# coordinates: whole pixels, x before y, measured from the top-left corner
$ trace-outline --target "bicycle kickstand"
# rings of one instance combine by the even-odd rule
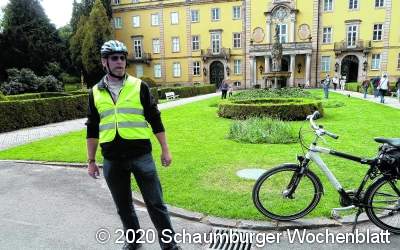
[[[361,208],[359,208],[355,216],[355,219],[353,223],[352,232],[354,234],[357,224],[359,216],[363,211],[363,209]]]

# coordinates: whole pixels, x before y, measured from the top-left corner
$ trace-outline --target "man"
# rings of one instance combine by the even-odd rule
[[[88,174],[94,178],[99,177],[99,169],[94,160],[99,142],[104,159],[103,166],[104,176],[111,193],[124,229],[126,240],[122,249],[138,249],[141,245],[136,241],[140,236],[137,232],[141,228],[132,203],[131,182],[131,173],[133,173],[144,200],[151,219],[158,232],[161,249],[168,250],[180,249],[175,242],[162,242],[170,240],[174,233],[168,213],[162,197],[162,189],[151,153],[152,149],[150,139],[153,131],[161,146],[161,164],[166,167],[171,164],[172,158],[168,148],[164,128],[161,120],[160,113],[147,85],[139,79],[126,74],[126,63],[127,49],[125,45],[118,41],[112,40],[103,44],[101,48],[101,61],[106,74],[102,80],[92,88],[89,94],[89,101],[87,129]],[[163,232],[169,236],[163,238]],[[150,123],[152,130],[148,128]]]
[[[221,99],[226,99],[227,93],[227,92],[229,89],[229,85],[226,79],[223,79],[220,87],[221,91]]]
[[[327,74],[325,80],[323,80],[322,84],[324,92],[324,95],[325,99],[328,99],[329,95],[329,89],[331,81],[329,74]]]
[[[384,97],[386,94],[389,88],[389,84],[387,76],[387,74],[385,73],[382,78],[381,78],[377,89],[379,90],[380,99],[380,103],[384,103]]]
[[[367,98],[368,90],[370,83],[371,82],[367,79],[366,79],[363,81],[361,87],[362,85],[364,95],[363,96],[365,100]]]

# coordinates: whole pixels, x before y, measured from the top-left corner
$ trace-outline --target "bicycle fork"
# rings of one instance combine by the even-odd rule
[[[287,198],[292,199],[294,198],[293,195],[295,192],[299,184],[302,177],[303,177],[304,173],[307,169],[310,159],[306,158],[302,156],[297,156],[297,158],[299,162],[299,171],[294,173],[286,189],[286,190],[283,191],[283,196]]]

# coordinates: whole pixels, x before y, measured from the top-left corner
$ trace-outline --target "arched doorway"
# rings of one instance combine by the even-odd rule
[[[341,63],[341,75],[346,75],[346,82],[357,82],[358,78],[359,61],[357,57],[353,55],[349,55],[345,57],[344,57]]]
[[[223,64],[219,61],[214,61],[210,66],[210,82],[211,84],[215,84],[217,88],[219,88],[224,78],[224,68]]]

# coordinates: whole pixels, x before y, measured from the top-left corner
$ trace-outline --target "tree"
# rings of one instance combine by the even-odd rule
[[[11,0],[5,8],[2,24],[3,26],[3,39],[2,44],[6,48],[2,56],[4,63],[3,67],[8,68],[30,68],[36,73],[40,75],[45,73],[48,63],[59,60],[62,49],[61,41],[55,26],[51,24],[42,7],[39,0]]]
[[[81,16],[89,16],[95,2],[95,0],[83,0],[80,2],[76,2],[78,1],[74,0],[73,5],[73,9],[70,24],[72,28],[73,33],[75,33],[76,32],[78,28],[78,24]],[[112,16],[112,9],[111,0],[101,0],[102,3],[106,11],[109,20],[111,20]]]
[[[93,8],[90,14],[85,30],[85,35],[83,40],[82,49],[82,59],[83,67],[86,73],[86,81],[88,85],[92,85],[98,81],[103,74],[103,70],[101,65],[100,54],[100,49],[102,45],[105,41],[110,40],[112,36],[112,28],[108,19],[105,8],[100,0],[96,0],[94,4]]]
[[[83,70],[82,57],[81,58],[82,47],[83,41],[85,37],[86,28],[86,24],[88,19],[89,18],[85,16],[81,16],[79,21],[77,25],[77,31],[72,36],[70,40],[69,51],[70,49],[71,60],[74,67],[79,73]]]

